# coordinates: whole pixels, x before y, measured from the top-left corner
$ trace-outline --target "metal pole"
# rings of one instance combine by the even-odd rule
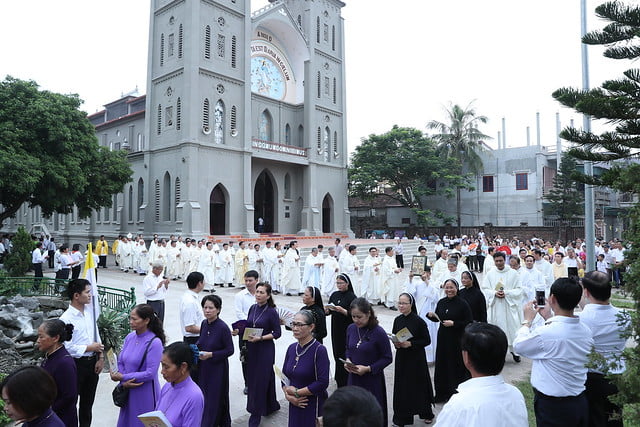
[[[556,159],[557,165],[556,169],[558,173],[560,171],[560,167],[562,154],[562,146],[560,137],[561,127],[560,116],[558,111],[556,114]]]
[[[502,121],[502,132],[503,148],[506,149],[506,128],[505,119],[503,116]]]
[[[594,206],[594,189],[592,185],[585,185],[585,238],[586,244],[587,262],[585,270],[588,271],[595,269],[595,255],[594,251],[595,245]],[[583,90],[586,91],[590,89],[589,80],[588,55],[587,44],[581,43],[582,75]],[[585,36],[587,31],[587,21],[586,0],[581,0],[581,38]],[[585,132],[591,132],[591,123],[590,116],[585,114],[583,117],[583,127]],[[584,166],[584,171],[587,176],[593,176],[593,163],[590,161],[585,161]]]
[[[538,112],[536,112],[536,125],[537,141],[537,145],[540,150],[541,143],[540,126],[540,113]]]
[[[530,128],[528,125],[526,128],[526,136],[527,146],[530,146]]]

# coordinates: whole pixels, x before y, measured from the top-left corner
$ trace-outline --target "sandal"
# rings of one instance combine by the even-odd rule
[[[433,419],[425,419],[423,420],[425,424],[431,424],[433,423]]]

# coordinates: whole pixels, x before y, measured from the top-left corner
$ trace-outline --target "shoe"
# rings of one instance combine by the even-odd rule
[[[235,288],[235,285],[231,284],[229,284],[228,287],[231,288]]]
[[[243,394],[246,395],[248,395],[248,387],[245,386],[243,390]]]
[[[382,302],[378,302],[377,305],[379,306],[384,305]]]
[[[292,296],[291,293],[288,292],[284,295],[288,296]]]
[[[298,296],[301,296],[305,293],[300,292],[299,291]]]
[[[511,352],[513,359],[515,363],[520,363],[521,361],[521,357],[512,352]]]
[[[393,306],[388,308],[393,311],[397,311],[399,310],[395,307]]]
[[[145,276],[145,273],[139,273],[140,276]]]

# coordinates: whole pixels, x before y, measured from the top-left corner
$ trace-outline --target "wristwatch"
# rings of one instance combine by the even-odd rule
[[[530,326],[531,324],[531,322],[527,320],[524,321],[520,324],[524,326],[527,325],[525,326]]]

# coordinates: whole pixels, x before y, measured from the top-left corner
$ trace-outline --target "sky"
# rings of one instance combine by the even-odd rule
[[[479,129],[493,138],[487,144],[496,149],[498,132],[502,130],[502,117],[506,122],[506,142],[508,147],[527,145],[526,128],[530,126],[531,144],[536,144],[536,112],[541,114],[541,144],[555,149],[557,111],[564,127],[574,118],[576,126],[582,126],[582,117],[554,101],[550,93],[561,87],[581,87],[580,0],[540,0],[534,1],[494,0],[344,0],[346,88],[347,104],[347,137],[350,152],[368,135],[384,133],[394,125],[414,127],[427,132],[426,125],[431,120],[446,121],[446,109],[452,104],[469,105],[490,121]],[[77,93],[84,102],[82,108],[90,114],[100,110],[102,106],[137,88],[140,94],[146,93],[149,8],[149,0],[63,0],[19,0],[0,4],[3,24],[0,28],[0,78],[7,75],[26,80],[35,80],[42,88],[62,93]],[[602,55],[603,47],[589,47],[590,87],[596,87],[605,80],[620,77],[623,71],[634,66],[631,62],[606,59]],[[605,0],[587,0],[587,28],[592,31],[606,24],[595,16],[594,9]],[[252,0],[253,11],[267,4],[267,0]],[[602,125],[594,122],[593,129],[598,132]]]

